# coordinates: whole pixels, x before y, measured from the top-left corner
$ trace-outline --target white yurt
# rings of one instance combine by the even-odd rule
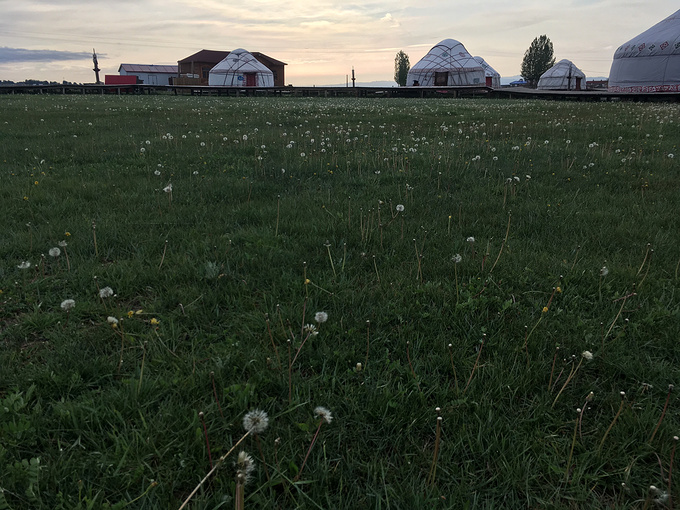
[[[673,14],[624,44],[615,51],[610,72],[608,90],[612,92],[675,92],[680,91],[680,9]]]
[[[257,60],[254,56],[244,49],[239,48],[230,52],[227,57],[214,66],[209,73],[208,85],[213,86],[261,87],[274,87],[274,81],[273,72]]]
[[[564,58],[558,62],[541,76],[538,83],[537,88],[544,90],[586,90],[586,75],[570,61]]]
[[[407,86],[452,86],[483,85],[485,81],[484,69],[467,51],[461,42],[451,39],[445,39],[432,48],[423,58],[410,69],[407,78]]]
[[[500,88],[501,86],[500,80],[502,76],[493,68],[480,56],[475,56],[474,58],[482,67],[484,69],[485,75],[486,86],[493,88]]]

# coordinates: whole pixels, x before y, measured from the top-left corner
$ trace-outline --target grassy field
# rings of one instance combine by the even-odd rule
[[[680,381],[680,221],[680,106],[668,104],[588,104],[531,101],[149,97],[0,96],[0,226],[0,509],[179,508],[198,487],[185,508],[670,508],[680,489],[674,454],[680,429],[677,393],[668,388]],[[245,414],[260,409],[269,422],[254,425]]]

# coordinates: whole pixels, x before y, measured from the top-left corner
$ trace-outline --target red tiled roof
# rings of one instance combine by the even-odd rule
[[[228,56],[230,52],[228,51],[206,50],[204,49],[183,59],[178,61],[178,64],[188,63],[193,62],[218,63]],[[274,65],[285,65],[287,64],[259,52],[251,52],[251,54],[257,58],[262,58],[267,60]]]

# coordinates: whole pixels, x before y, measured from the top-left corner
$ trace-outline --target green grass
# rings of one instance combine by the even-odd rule
[[[256,407],[269,413],[270,427],[260,435],[262,455],[253,436],[241,443],[258,465],[244,492],[247,508],[640,508],[663,503],[663,494],[648,496],[650,484],[666,492],[680,413],[675,392],[652,442],[671,385],[680,381],[680,300],[678,296],[680,155],[677,104],[593,104],[523,101],[445,100],[0,96],[0,202],[3,206],[0,287],[0,508],[178,508],[210,469],[200,412],[204,413],[213,461],[226,453],[243,435],[242,416]],[[236,450],[191,500],[189,508],[227,508],[235,506]],[[301,328],[323,309],[330,317],[304,345],[289,375],[288,365],[304,338]],[[316,405],[331,409],[333,421],[323,425],[299,480],[295,480],[317,428]],[[427,483],[436,446],[439,450],[435,481]],[[47,252],[65,240],[67,252],[54,259]],[[441,443],[434,444],[438,406],[442,417]],[[671,496],[680,497],[676,469],[672,469]],[[59,307],[65,298],[77,301],[69,315]],[[116,295],[100,300],[98,289],[111,286]],[[579,409],[585,405],[579,434],[574,434]],[[107,320],[109,316],[123,319],[115,329]]]

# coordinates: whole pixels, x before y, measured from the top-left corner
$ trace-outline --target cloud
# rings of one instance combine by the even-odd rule
[[[388,23],[391,28],[397,28],[401,26],[400,22],[398,20],[394,19],[391,13],[387,13],[379,20]]]
[[[20,48],[0,47],[0,63],[29,62],[46,62],[91,59],[93,54],[87,52],[80,52],[49,50],[32,50]],[[98,54],[98,58],[103,55]]]

